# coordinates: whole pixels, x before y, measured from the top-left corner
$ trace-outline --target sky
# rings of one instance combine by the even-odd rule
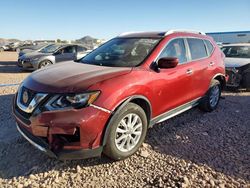
[[[1,17],[0,26],[0,38],[17,38],[22,40],[49,39],[58,39],[71,40],[78,39],[86,35],[89,35],[96,38],[109,39],[123,32],[134,31],[166,31],[170,29],[184,29],[197,30],[205,32],[234,31],[245,31],[250,30],[250,0],[172,0],[125,0],[121,1],[115,0],[43,0],[39,1],[31,0],[2,0],[0,3],[0,13]]]

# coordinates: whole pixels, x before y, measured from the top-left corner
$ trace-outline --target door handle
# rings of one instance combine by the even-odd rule
[[[215,63],[214,62],[210,62],[209,65],[209,66],[213,66]]]
[[[187,69],[186,73],[188,74],[192,74],[193,72],[193,70],[191,69]]]

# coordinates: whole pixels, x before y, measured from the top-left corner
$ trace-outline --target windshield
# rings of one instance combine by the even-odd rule
[[[239,58],[250,58],[250,46],[225,46],[227,47],[222,47],[222,51],[223,51],[226,57]]]
[[[50,44],[38,44],[33,46],[32,45],[31,49],[36,50],[44,48],[48,46]]]
[[[114,38],[98,48],[83,58],[81,61],[83,63],[102,66],[119,67],[134,67],[138,65],[143,62],[143,61],[152,50],[158,43],[160,39],[144,38]]]
[[[40,51],[40,52],[45,53],[53,53],[54,52],[62,46],[60,45],[53,44],[48,46],[47,46],[41,50]]]

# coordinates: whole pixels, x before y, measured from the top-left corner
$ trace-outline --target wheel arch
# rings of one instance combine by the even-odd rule
[[[102,142],[101,140],[102,146],[106,146],[105,145],[107,141],[108,134],[112,125],[112,124],[114,120],[113,118],[115,113],[119,113],[120,110],[123,109],[124,106],[130,102],[134,103],[140,106],[145,111],[147,118],[148,124],[147,126],[149,127],[150,120],[152,116],[152,108],[151,104],[148,99],[144,96],[140,95],[135,95],[127,98],[120,103],[116,106],[115,110],[113,110],[111,115],[106,124],[105,127],[102,137]]]
[[[38,63],[38,68],[40,68],[42,62],[47,61],[48,61],[52,64],[54,64],[54,62],[47,58],[43,59],[41,59]]]
[[[224,87],[225,89],[226,84],[226,80],[225,75],[224,75],[220,73],[217,74],[212,78],[210,83],[212,83],[213,80],[218,80],[220,82],[222,90]]]

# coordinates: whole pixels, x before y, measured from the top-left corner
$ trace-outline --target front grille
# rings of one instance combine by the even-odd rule
[[[17,112],[18,114],[19,112],[19,116],[20,115],[24,118],[26,119],[25,123],[30,120],[27,120],[31,117],[31,113],[27,113],[23,111],[15,104],[15,109]]]
[[[20,100],[21,104],[27,107],[30,103],[36,94],[35,92],[31,90],[24,87],[22,87],[21,91],[20,95],[21,94]],[[24,98],[24,94],[26,93],[27,95],[27,99]]]
[[[16,116],[26,124],[29,125],[31,123],[29,119],[31,116],[31,114],[29,113],[27,113],[21,110],[17,105],[17,94],[14,100],[14,112]]]
[[[39,113],[40,106],[43,105],[46,100],[47,94],[42,93],[38,93],[23,86],[19,89],[19,90],[16,96],[14,104],[14,111],[16,115],[20,119],[27,124],[30,124],[30,120],[29,120],[32,115],[37,115],[37,113]]]

